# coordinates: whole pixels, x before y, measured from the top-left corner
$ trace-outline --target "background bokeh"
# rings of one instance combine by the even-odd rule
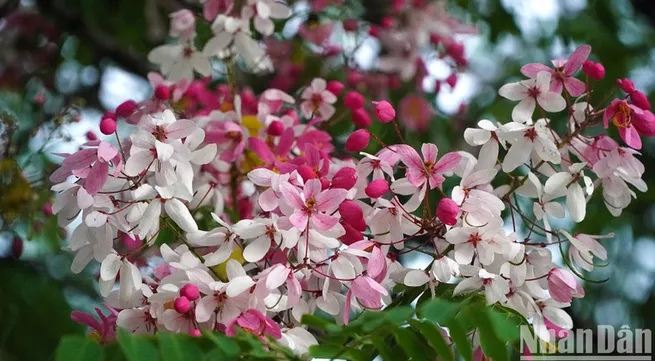
[[[0,199],[0,360],[49,360],[62,334],[86,332],[83,327],[70,321],[70,309],[91,310],[100,302],[94,284],[95,268],[74,276],[69,270],[71,256],[62,250],[66,235],[58,229],[54,218],[45,216],[42,206],[51,199],[46,175],[55,167],[53,153],[75,150],[89,129],[96,130],[101,114],[128,99],[143,100],[152,92],[144,76],[150,68],[145,56],[152,47],[166,41],[168,12],[198,3],[190,0],[36,0],[28,1],[0,0]],[[462,138],[463,130],[484,118],[505,122],[510,118],[512,104],[498,97],[497,90],[503,83],[520,79],[519,66],[566,56],[579,44],[592,45],[592,59],[605,65],[606,79],[594,85],[594,96],[601,98],[616,91],[615,78],[628,77],[653,100],[655,84],[655,3],[651,0],[450,0],[449,12],[478,27],[481,33],[464,38],[469,66],[454,88],[443,83],[451,70],[437,59],[428,63],[430,78],[424,82],[425,97],[438,109],[427,132],[408,134],[409,142],[435,141],[444,153],[447,149],[468,149]],[[614,238],[601,241],[608,250],[609,265],[597,268],[588,278],[607,282],[586,284],[586,298],[574,300],[571,310],[576,327],[592,328],[600,324],[655,329],[655,140],[646,139],[641,159],[647,170],[644,176],[650,191],[638,196],[620,218],[611,217],[598,193],[590,202],[586,219],[575,231],[597,234],[616,233]],[[363,69],[373,65],[380,47],[371,38],[357,51],[356,60]],[[366,19],[376,21],[378,9],[387,2],[380,0],[349,1],[360,2]],[[284,29],[286,36],[294,36],[301,19],[294,19]],[[308,7],[301,1],[296,1],[297,10]],[[420,263],[421,259],[409,258],[403,261]],[[573,225],[566,218],[559,226]],[[76,105],[60,111],[63,104]]]

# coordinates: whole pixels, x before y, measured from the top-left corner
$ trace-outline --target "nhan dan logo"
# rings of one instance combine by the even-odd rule
[[[632,329],[625,325],[619,328],[604,325],[600,325],[595,329],[549,330],[549,342],[544,341],[535,334],[533,334],[528,326],[521,326],[520,332],[521,342],[521,360],[543,361],[652,361],[652,334],[650,329]]]

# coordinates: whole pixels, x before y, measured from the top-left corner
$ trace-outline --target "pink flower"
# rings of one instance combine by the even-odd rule
[[[407,166],[406,175],[409,183],[419,188],[428,182],[430,189],[434,189],[443,183],[445,179],[442,174],[454,169],[458,164],[461,158],[460,154],[456,152],[451,152],[446,154],[437,162],[438,149],[436,145],[429,143],[424,143],[421,149],[424,160],[419,156],[415,149],[407,145],[398,145],[395,150],[399,155],[402,162]]]
[[[563,87],[573,96],[580,96],[586,89],[585,83],[571,76],[583,65],[591,51],[590,45],[584,45],[579,47],[569,56],[568,60],[558,59],[552,60],[552,64],[556,68],[552,69],[545,65],[538,63],[532,63],[525,65],[521,68],[521,72],[526,76],[532,78],[536,78],[537,74],[542,71],[546,71],[552,75],[551,87],[551,91],[556,93],[561,94]]]
[[[103,345],[112,342],[116,336],[116,323],[118,312],[109,306],[105,305],[105,307],[111,312],[106,316],[99,308],[94,308],[100,319],[99,321],[89,313],[78,311],[74,311],[70,314],[73,321],[91,328],[90,337],[96,340]]]
[[[633,104],[629,104],[626,99],[614,99],[606,110],[603,119],[605,128],[608,128],[610,119],[614,125],[618,128],[619,134],[627,145],[634,149],[641,149],[642,145],[638,129],[640,127],[647,132],[651,127],[647,126],[652,123],[652,113],[644,111]]]
[[[294,132],[292,128],[287,128],[282,134],[276,147],[256,137],[250,137],[248,141],[249,148],[264,162],[264,166],[270,169],[276,169],[283,173],[288,173],[297,167],[292,164],[288,163],[287,158],[294,143]]]
[[[409,94],[402,99],[399,104],[399,120],[405,127],[413,131],[422,131],[427,130],[430,120],[434,113],[434,111],[428,102],[421,96],[414,94]]]
[[[236,326],[247,332],[260,337],[269,336],[275,339],[279,339],[282,337],[280,328],[274,320],[264,315],[259,311],[255,309],[248,309],[242,313],[236,318],[229,322],[226,328],[226,335],[231,336],[236,336]]]
[[[300,26],[299,33],[301,37],[305,40],[309,42],[320,46],[329,38],[332,33],[333,27],[333,23],[326,23],[322,24],[316,23],[305,23]]]
[[[172,13],[169,15],[171,19],[169,30],[169,35],[173,37],[180,37],[186,39],[191,39],[195,33],[195,17],[191,11],[187,9],[183,9]]]
[[[381,295],[388,295],[388,291],[381,285],[370,277],[366,276],[359,276],[352,282],[351,287],[347,293],[344,311],[344,323],[347,324],[349,320],[349,315],[353,296],[356,297],[360,304],[366,308],[375,309],[380,309],[382,305]]]
[[[381,101],[375,101],[372,103],[376,106],[375,111],[377,118],[383,123],[387,123],[391,121],[395,118],[396,114],[395,110],[389,102],[383,100]]]
[[[459,210],[458,206],[456,202],[449,198],[442,198],[439,203],[437,209],[436,214],[438,218],[442,223],[452,226],[457,223],[457,217]]]
[[[324,120],[329,119],[334,114],[335,110],[333,105],[337,99],[335,95],[327,89],[327,84],[325,80],[320,78],[316,78],[311,83],[301,94],[301,98],[305,100],[301,105],[301,109],[305,117],[309,119],[313,116],[319,116]]]
[[[312,226],[317,229],[323,231],[329,230],[338,223],[339,218],[331,215],[346,198],[347,191],[343,189],[330,189],[321,191],[321,182],[317,179],[311,179],[306,182],[302,191],[289,183],[284,183],[280,185],[280,190],[285,200],[292,209],[292,214],[289,215],[289,221],[298,229],[302,231]]]
[[[120,171],[121,163],[121,159],[117,150],[108,143],[100,141],[91,141],[84,144],[96,147],[83,149],[66,157],[63,162],[61,167],[54,172],[49,179],[53,182],[64,181],[67,176],[72,174],[81,179],[85,179],[83,187],[89,195],[94,195],[104,186],[108,179],[109,175],[109,163],[112,162],[116,169],[115,173]]]
[[[211,22],[216,18],[218,14],[225,14],[229,13],[234,5],[234,0],[203,0],[200,2],[204,3],[203,8],[203,15],[206,20]]]
[[[580,298],[584,296],[584,290],[573,274],[567,270],[557,268],[553,268],[549,273],[547,279],[549,292],[553,300],[563,303],[570,303],[573,297]]]

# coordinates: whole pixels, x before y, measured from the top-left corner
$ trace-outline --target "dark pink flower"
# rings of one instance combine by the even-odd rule
[[[236,326],[247,332],[260,337],[269,336],[275,339],[279,339],[282,337],[280,328],[275,321],[261,313],[260,311],[253,309],[248,309],[240,314],[238,317],[229,322],[226,328],[226,335],[231,336],[236,336]]]

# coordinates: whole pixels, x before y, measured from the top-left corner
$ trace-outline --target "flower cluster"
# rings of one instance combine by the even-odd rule
[[[488,304],[500,303],[517,311],[531,321],[538,335],[548,341],[548,327],[572,328],[572,320],[563,309],[585,292],[575,276],[594,267],[594,257],[605,260],[606,253],[595,237],[552,228],[551,219],[569,216],[575,223],[585,220],[587,202],[600,186],[607,209],[617,217],[635,195],[633,189],[645,192],[644,168],[637,158],[641,135],[650,136],[655,132],[655,122],[646,99],[627,79],[619,82],[628,96],[592,106],[590,80],[584,82],[574,77],[583,64],[591,79],[603,78],[598,64],[584,63],[592,48],[583,45],[567,60],[553,61],[554,69],[532,63],[522,70],[529,79],[503,86],[498,93],[509,100],[520,101],[505,125],[483,120],[463,134],[467,143],[481,148],[478,157],[463,151],[440,153],[436,144],[385,144],[369,130],[371,113],[403,139],[393,106],[386,101],[371,101],[340,82],[315,78],[296,96],[272,87],[256,95],[231,83],[212,88],[207,78],[193,81],[193,70],[206,77],[212,71],[205,55],[235,51],[253,65],[267,63],[263,50],[249,37],[251,22],[262,36],[272,33],[272,20],[290,16],[289,7],[271,0],[248,0],[239,10],[229,1],[208,0],[203,4],[215,35],[201,53],[194,48],[193,16],[175,12],[171,32],[180,42],[155,49],[150,58],[161,65],[165,78],[153,72],[149,77],[154,90],[153,98],[139,103],[128,101],[103,117],[102,133],[115,135],[116,144],[92,139],[74,154],[62,154],[62,165],[50,178],[60,194],[52,208],[62,228],[81,218],[70,238],[69,249],[75,253],[72,270],[79,273],[93,259],[100,263],[99,288],[113,314],[101,323],[76,315],[99,333],[102,340],[111,339],[114,331],[107,322],[135,333],[220,331],[232,336],[238,327],[263,338],[272,337],[302,354],[317,340],[300,323],[302,315],[320,310],[347,324],[355,310],[380,310],[391,302],[393,285],[428,288],[431,292],[454,283],[454,295],[483,293]],[[464,62],[460,49],[449,37],[462,26],[449,20],[440,9],[427,5],[407,10],[416,24],[396,33],[393,18],[375,33],[381,37],[403,36],[405,40],[387,39],[411,45],[384,59],[385,68],[399,70],[403,79],[415,76],[405,65],[416,63],[418,50],[429,41],[441,43],[458,63]],[[426,268],[410,269],[397,260],[401,254],[420,252],[432,258]],[[345,140],[333,139],[327,130],[335,123],[349,119],[359,128]],[[569,242],[568,269],[554,263],[550,248]],[[616,125],[626,148],[606,134],[588,136],[588,128]],[[129,137],[121,138],[116,132],[117,119],[135,125]],[[526,224],[529,234],[519,236],[518,219]]]

